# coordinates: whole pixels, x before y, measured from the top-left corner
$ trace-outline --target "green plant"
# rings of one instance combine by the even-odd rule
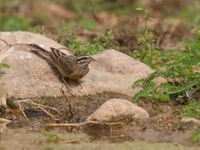
[[[63,19],[61,22],[61,25],[56,28],[55,31],[56,32],[69,32],[72,28],[74,26],[77,24],[76,21],[72,21],[68,23],[66,23]],[[62,38],[61,36],[60,38]],[[62,40],[63,42],[63,39]]]
[[[192,5],[188,5],[188,7],[184,7],[182,10],[178,11],[177,16],[179,18],[181,18],[185,20],[184,23],[185,24],[190,27],[194,27],[199,25],[200,21],[200,11],[198,5],[196,5],[193,3]],[[177,15],[172,15],[175,16]]]
[[[89,43],[83,43],[79,40],[77,39],[73,33],[69,33],[67,39],[66,39],[63,37],[62,36],[58,38],[58,42],[68,47],[70,51],[74,53],[75,55],[90,54],[92,54],[91,55],[105,50],[106,49],[112,48],[119,49],[118,44],[116,41],[112,40],[112,31],[110,30],[106,30],[105,34],[97,36]]]
[[[51,133],[44,129],[43,132],[44,137],[45,136],[48,143],[52,142],[55,143],[59,143],[60,141],[60,135],[57,133]]]
[[[159,89],[168,89],[168,90],[172,89],[172,86],[170,84],[166,83],[161,83],[160,85],[156,85],[152,80],[159,75],[159,72],[155,72],[151,74],[145,79],[141,79],[134,82],[133,87],[133,88],[138,86],[141,85],[143,86],[143,90],[139,91],[141,92],[136,93],[136,94],[133,99],[136,103],[137,102],[142,98],[144,97],[148,98],[153,101],[157,100],[170,101],[170,95],[167,93],[162,93],[157,91],[162,91]]]
[[[79,0],[78,2],[73,0],[50,0],[57,3],[59,3],[65,6],[69,9],[75,10],[77,14],[82,17],[85,11],[86,12],[90,12],[88,13],[97,12],[108,11],[117,15],[125,15],[133,13],[134,11],[135,6],[132,1],[128,0],[123,1],[119,0],[112,1],[102,0]],[[88,4],[90,5],[85,5]]]
[[[153,65],[153,55],[157,54],[157,52],[155,48],[153,48],[153,43],[155,42],[156,38],[154,35],[150,34],[149,30],[147,26],[148,21],[153,21],[153,17],[152,19],[148,14],[148,11],[142,8],[136,8],[136,10],[141,12],[143,15],[145,23],[144,28],[139,35],[138,44],[142,46],[142,48],[138,50],[137,49],[132,55],[130,51],[130,55],[135,58],[140,58],[140,61],[145,63],[151,67],[155,67]]]
[[[181,112],[181,116],[184,118],[195,118],[200,120],[200,103],[195,102],[190,104],[189,104],[182,107]],[[192,136],[192,140],[195,142],[199,141],[197,140],[200,139],[200,127]]]
[[[195,143],[196,142],[200,139],[200,129],[199,129],[192,135],[192,139]]]
[[[186,118],[190,117],[188,118],[192,117],[200,120],[200,103],[195,102],[190,104],[189,104],[182,107],[181,112],[181,116]]]
[[[96,25],[96,21],[94,20],[88,20],[83,17],[80,19],[80,21],[85,29],[92,30],[94,29]]]
[[[197,94],[200,89],[200,74],[199,70],[200,64],[200,30],[199,28],[196,32],[196,38],[193,40],[184,42],[184,46],[188,47],[187,48],[186,50],[180,51],[176,50],[172,51],[167,51],[161,52],[159,56],[157,58],[156,56],[156,61],[160,61],[158,70],[159,69],[160,70],[153,73],[148,77],[144,79],[139,80],[134,83],[134,87],[135,87],[141,84],[146,87],[151,86],[152,89],[150,91],[145,88],[141,92],[137,93],[134,99],[138,102],[139,98],[149,96],[147,97],[152,97],[151,93],[152,94],[156,94],[161,100],[169,100],[170,96],[176,96],[180,95],[184,96],[190,100],[194,101],[195,100],[193,96],[195,94]],[[167,83],[163,83],[159,85],[151,84],[152,80],[157,77],[162,77],[171,82]],[[156,89],[160,89],[158,88],[165,88],[168,90],[164,93],[157,93]]]
[[[137,93],[134,98],[134,101],[138,102],[141,97],[147,97],[153,100],[162,100],[169,101],[172,97],[174,98],[180,96],[188,98],[190,100],[194,101],[195,99],[193,95],[198,93],[200,89],[200,48],[200,29],[196,29],[196,36],[194,40],[186,41],[182,44],[187,48],[181,51],[179,50],[159,51],[151,46],[155,39],[155,37],[151,38],[151,36],[149,36],[149,32],[147,26],[147,20],[153,20],[147,16],[147,11],[141,8],[137,8],[137,10],[142,11],[144,15],[145,21],[145,28],[143,33],[142,31],[142,38],[139,39],[139,43],[142,43],[142,49],[136,52],[130,54],[134,57],[139,57],[141,61],[147,64],[151,67],[156,68],[157,71],[149,75],[146,79],[142,79],[135,82],[132,87],[135,87],[141,85],[145,88]],[[168,83],[163,83],[157,86],[152,80],[157,77],[162,77],[167,79]],[[160,89],[164,89],[166,90],[158,90]],[[160,93],[159,91],[164,91]]]
[[[12,2],[12,0],[1,0],[0,11],[4,12],[11,6]]]
[[[44,13],[39,11],[35,10],[33,13],[32,21],[33,19],[35,23],[40,24],[48,23],[48,19],[47,15],[46,17]]]
[[[34,32],[42,35],[43,34],[45,33],[45,27],[43,26],[36,26],[32,28],[29,30],[32,32]]]
[[[31,19],[24,17],[19,16],[7,13],[4,13],[4,14],[0,16],[0,21],[1,19],[0,26],[0,30],[5,31],[11,31],[24,30],[28,30],[30,27]]]
[[[2,68],[10,68],[10,66],[6,64],[0,64],[0,71],[1,69]],[[2,75],[0,72],[0,77],[1,79]]]

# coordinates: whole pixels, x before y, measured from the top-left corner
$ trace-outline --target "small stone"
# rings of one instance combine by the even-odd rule
[[[7,104],[6,99],[5,97],[0,97],[0,109],[6,109],[7,108]]]
[[[191,122],[196,124],[200,126],[200,120],[199,120],[195,118],[182,118],[181,121],[183,123],[187,123]]]
[[[149,114],[144,109],[129,101],[128,100],[120,99],[112,98],[114,99],[110,99],[103,104],[102,104],[100,108],[99,108],[92,114],[87,118],[87,120],[103,122],[120,121],[130,120],[135,119],[142,119],[149,118]]]

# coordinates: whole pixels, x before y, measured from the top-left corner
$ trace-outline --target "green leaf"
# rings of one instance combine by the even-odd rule
[[[168,83],[161,83],[159,86],[159,88],[163,88],[172,89],[172,85]]]
[[[200,81],[200,79],[197,79],[185,85],[175,88],[170,89],[167,93],[168,94],[173,94],[181,92],[186,90],[199,83]]]
[[[187,65],[199,65],[200,63],[200,59],[193,59],[189,58],[189,59],[182,60],[181,63]]]
[[[195,97],[194,99],[193,95],[195,91],[194,89],[189,89],[187,90],[186,91],[186,96],[187,96],[189,100],[195,101]]]
[[[170,98],[168,94],[160,93],[158,94],[153,94],[152,98],[153,97],[156,99],[166,101],[170,101]]]
[[[138,44],[146,43],[146,39],[142,37],[143,38],[138,39],[137,45]]]
[[[156,84],[154,82],[150,82],[149,85],[139,92],[137,93],[133,99],[136,103],[137,102],[140,100],[138,99],[142,97],[146,97],[150,96],[151,93],[154,89]]]
[[[137,86],[145,81],[144,79],[140,79],[136,81],[135,81],[133,85],[133,87],[137,87]]]
[[[192,136],[192,140],[195,142],[199,141],[197,140],[200,139],[200,129],[196,131]]]
[[[137,11],[144,11],[146,9],[140,8],[136,8]]]
[[[10,68],[10,66],[6,64],[0,64],[0,68]]]
[[[153,18],[151,17],[148,18],[148,19],[153,22]]]
[[[184,47],[189,46],[187,47],[191,47],[194,46],[194,42],[192,41],[184,41],[183,44]]]
[[[193,118],[200,119],[200,103],[196,102],[193,102],[193,103],[183,106],[181,110],[181,116],[184,118]]]
[[[168,70],[173,67],[175,67],[181,64],[182,64],[182,60],[186,58],[186,56],[185,56],[181,58],[177,61],[167,65],[168,66],[166,66]]]
[[[194,102],[194,103],[183,106],[183,109],[188,110],[197,109],[195,110],[199,109],[200,111],[200,103]]]
[[[154,72],[150,74],[146,80],[148,82],[152,80],[157,77],[161,77],[159,76],[164,77],[168,76],[167,75],[164,71],[157,71],[159,72]]]
[[[89,30],[93,30],[95,28],[96,24],[97,23],[93,20],[89,20],[83,19],[81,21],[84,27],[85,28]]]
[[[165,51],[161,52],[159,56],[155,58],[157,59],[155,60],[165,59],[163,58],[168,58],[169,60],[170,56],[170,54],[171,56],[173,52],[174,54],[174,51],[168,50],[169,51]]]

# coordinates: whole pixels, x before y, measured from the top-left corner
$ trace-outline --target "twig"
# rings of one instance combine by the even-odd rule
[[[20,102],[17,102],[17,103],[19,107],[19,109],[22,113],[30,126],[31,124],[23,109]]]
[[[121,122],[110,122],[112,123],[104,122],[90,121],[84,121],[86,122],[76,123],[63,123],[59,124],[55,123],[50,123],[46,125],[49,127],[78,127],[88,124],[96,124],[105,125],[114,126],[119,125],[123,125],[123,123]]]
[[[52,118],[54,120],[60,120],[57,118],[52,114],[43,108],[46,108],[44,107],[49,108],[56,111],[59,115],[61,113],[56,109],[52,107],[47,106],[40,104],[38,104],[34,102],[30,99],[27,99],[23,100],[19,100],[15,102],[18,104],[20,110],[28,122],[30,126],[31,125],[29,120],[24,111],[23,110],[22,106],[21,105],[22,102],[34,105],[38,106],[36,108],[40,109],[46,114]]]
[[[72,108],[71,103],[67,96],[65,94],[64,90],[62,89],[63,87],[62,85],[61,90],[61,91],[66,100],[68,104],[69,111],[71,116],[70,115],[71,119],[74,115],[72,111]]]
[[[28,45],[24,43],[20,43],[10,44],[5,40],[0,38],[0,41],[4,42],[8,47],[17,46],[23,45],[24,46],[28,46]]]
[[[61,77],[65,86],[67,89],[70,95],[73,96],[73,95],[70,90],[68,83],[66,82],[64,77],[61,75]],[[61,89],[62,91],[62,88]]]
[[[32,126],[35,126],[41,123],[41,122],[49,120],[50,119],[44,119],[40,120],[37,121],[33,122],[32,121]]]
[[[47,111],[42,107],[39,107],[43,112],[49,116],[54,120],[60,120],[57,118],[53,115]]]
[[[10,44],[6,41],[0,38],[0,41],[4,42],[7,46],[10,46]]]
[[[70,139],[66,140],[64,140],[61,142],[67,144],[70,143],[80,143],[80,141],[75,139]]]
[[[31,104],[38,106],[38,108],[41,108],[42,107],[51,109],[55,111],[59,114],[61,114],[56,108],[44,105],[33,102],[31,99],[25,99],[24,100],[20,100],[16,101],[21,103],[22,102],[23,102]]]
[[[122,135],[118,135],[112,136],[114,135],[108,137],[113,138],[120,138],[124,137],[123,133]]]

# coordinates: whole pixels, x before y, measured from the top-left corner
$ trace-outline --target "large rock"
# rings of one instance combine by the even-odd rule
[[[142,108],[131,102],[127,100],[112,98],[114,99],[110,99],[107,101],[99,108],[92,114],[86,119],[88,120],[102,122],[108,122],[119,121],[123,121],[135,119],[140,119],[149,118],[149,114]]]
[[[25,99],[30,98],[35,101],[43,104],[47,104],[58,108],[64,111],[68,112],[70,106],[76,115],[87,116],[109,98],[123,98],[130,99],[141,89],[132,87],[133,82],[147,76],[153,72],[148,66],[118,51],[112,50],[106,50],[103,52],[92,56],[97,60],[89,65],[90,71],[82,80],[81,85],[70,84],[71,93],[75,96],[70,96],[69,92],[66,88],[62,88],[63,84],[61,80],[58,72],[49,62],[49,61],[40,56],[30,51],[30,49],[23,45],[13,46],[6,50],[6,45],[2,42],[0,42],[0,63],[5,63],[10,65],[12,69],[2,69],[3,76],[0,80],[0,98],[10,100]],[[0,38],[11,44],[20,43],[34,43],[39,45],[48,50],[52,47],[58,48],[65,47],[52,40],[38,34],[26,32],[0,32]],[[68,54],[70,53],[66,50],[61,50]],[[66,96],[64,96],[61,89],[63,89]]]

